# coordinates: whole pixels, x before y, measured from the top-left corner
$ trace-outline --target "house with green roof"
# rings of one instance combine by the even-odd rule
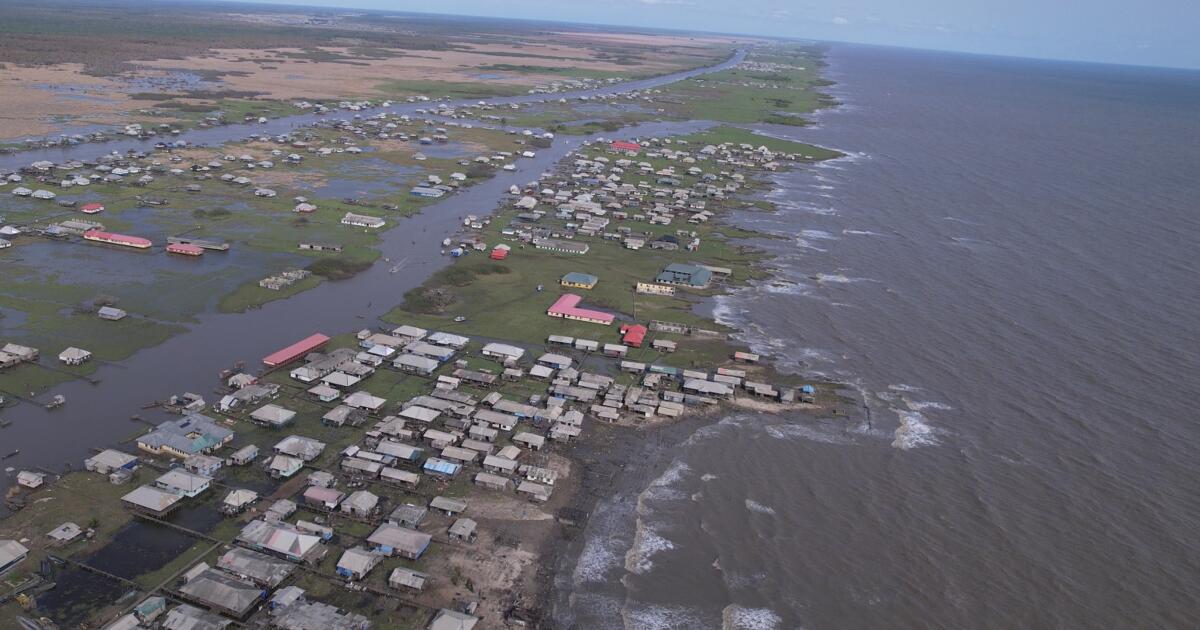
[[[681,263],[672,263],[666,267],[656,277],[655,281],[660,284],[679,285],[700,289],[708,287],[712,279],[712,273],[707,268],[697,265]]]

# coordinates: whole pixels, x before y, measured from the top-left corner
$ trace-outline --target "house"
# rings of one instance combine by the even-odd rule
[[[86,350],[74,347],[68,347],[59,354],[59,360],[66,365],[80,365],[87,361],[92,357],[92,353]]]
[[[616,344],[606,343],[603,347],[603,353],[607,356],[617,358],[622,358],[626,356],[628,352],[628,347],[621,344]]]
[[[474,412],[473,418],[476,423],[486,425],[491,428],[501,431],[512,431],[518,423],[519,419],[512,415],[488,409],[479,409]]]
[[[235,489],[226,496],[219,507],[220,511],[228,515],[234,515],[239,514],[246,510],[252,504],[258,500],[258,493],[251,490],[245,489]]]
[[[372,395],[363,391],[357,391],[345,398],[343,402],[348,406],[371,413],[376,412],[386,404],[387,400]]]
[[[590,274],[575,272],[569,272],[560,278],[560,283],[563,287],[586,289],[590,290],[594,288],[598,282],[598,277]]]
[[[215,477],[217,473],[223,465],[223,461],[220,458],[202,454],[198,454],[187,457],[184,461],[183,464],[184,469],[195,474],[210,477]]]
[[[340,222],[344,225],[369,228],[379,228],[384,226],[386,222],[381,218],[347,212],[343,217]]]
[[[700,289],[708,287],[712,279],[712,272],[702,266],[679,263],[672,263],[666,267],[656,277],[655,281],[660,284],[671,285],[680,285]]]
[[[269,521],[278,522],[290,517],[298,508],[297,504],[290,500],[284,499],[280,499],[271,504],[265,513],[264,518]]]
[[[443,512],[448,516],[454,516],[466,510],[468,506],[467,502],[463,500],[442,496],[440,495],[431,500],[429,507]]]
[[[389,467],[384,467],[380,473],[380,479],[385,482],[410,488],[416,488],[419,484],[420,480],[420,476],[416,473],[411,472]]]
[[[463,613],[448,609],[440,609],[428,626],[428,630],[473,630],[479,621],[479,618]]]
[[[199,453],[211,453],[233,439],[234,435],[233,431],[220,426],[212,419],[200,414],[191,414],[181,419],[163,422],[150,432],[137,440],[138,448],[156,454],[166,454],[182,458]]]
[[[528,496],[531,501],[540,502],[544,502],[549,500],[552,490],[550,486],[543,485],[530,481],[522,481],[517,488],[517,492]]]
[[[443,332],[434,332],[426,337],[426,341],[433,344],[448,347],[457,350],[461,350],[467,346],[470,341],[470,337]]]
[[[565,253],[577,255],[584,255],[589,251],[590,247],[587,243],[568,241],[568,240],[545,238],[534,238],[532,242],[535,248],[560,253]]]
[[[425,533],[388,523],[380,526],[367,538],[367,542],[374,545],[375,550],[386,556],[395,555],[412,560],[419,559],[428,547],[432,539],[430,535]]]
[[[278,442],[273,448],[276,453],[296,457],[306,462],[316,459],[323,451],[325,444],[311,438],[295,435],[291,435]]]
[[[615,318],[612,314],[590,309],[581,308],[577,305],[583,300],[581,296],[569,293],[561,295],[556,302],[548,308],[547,315],[555,317],[605,325],[611,325]]]
[[[173,469],[157,478],[153,484],[156,488],[184,497],[195,497],[204,492],[211,486],[212,478],[191,473],[183,470]]]
[[[387,520],[393,524],[411,529],[418,529],[428,512],[428,509],[424,506],[406,503],[399,506],[390,514]]]
[[[493,342],[485,345],[481,351],[484,356],[495,358],[504,361],[510,360],[515,361],[519,360],[525,355],[525,350],[519,347],[507,344]]]
[[[363,615],[343,610],[329,604],[301,600],[276,609],[271,620],[272,626],[281,630],[368,630],[371,626],[371,621]]]
[[[651,347],[655,350],[667,353],[675,352],[677,348],[677,343],[673,341],[660,339],[656,339],[651,342]]]
[[[303,494],[303,500],[306,505],[327,511],[332,511],[338,508],[345,495],[341,492],[335,489],[316,486],[309,486]]]
[[[266,588],[275,588],[291,575],[295,567],[292,563],[249,549],[238,547],[233,547],[218,559],[216,565],[220,569]]]
[[[635,286],[636,292],[640,294],[658,295],[665,296],[674,296],[676,289],[672,286],[652,283],[638,282]]]
[[[389,577],[388,582],[389,586],[398,590],[405,589],[412,591],[419,592],[423,591],[429,575],[402,567],[399,567],[394,569]]]
[[[631,141],[615,140],[610,143],[609,147],[611,151],[624,154],[632,157],[638,155],[642,148],[640,144]]]
[[[303,562],[316,560],[324,556],[327,550],[320,544],[322,537],[305,533],[293,526],[281,522],[273,523],[263,520],[256,520],[247,524],[235,540],[251,548],[295,562]]]
[[[208,612],[187,604],[182,604],[168,611],[161,625],[164,630],[217,630],[230,626],[229,621],[217,614]]]
[[[324,383],[322,383],[307,390],[307,393],[319,401],[326,403],[332,402],[341,396],[340,391]]]
[[[478,452],[468,449],[455,446],[447,446],[441,450],[441,458],[461,464],[473,463],[478,456]]]
[[[405,353],[398,356],[393,362],[393,366],[402,371],[423,376],[429,376],[437,369],[440,364],[437,360],[427,357],[414,354]]]
[[[27,556],[29,550],[23,545],[15,540],[0,540],[0,575],[2,575],[10,570],[23,561]]]
[[[250,444],[239,449],[229,456],[227,460],[228,465],[234,465],[238,466],[250,464],[256,459],[259,453],[258,447],[254,444]]]
[[[473,543],[476,538],[476,532],[477,524],[474,520],[467,518],[458,518],[451,526],[448,531],[448,537],[452,540],[468,543]]]
[[[20,471],[17,476],[17,482],[19,486],[25,487],[30,489],[34,489],[43,486],[46,474],[30,471]]]
[[[301,470],[304,465],[304,461],[298,458],[282,454],[278,454],[273,457],[268,466],[268,471],[273,478],[290,478]]]
[[[508,490],[510,483],[507,478],[497,475],[485,472],[480,472],[474,476],[474,484],[485,487],[491,490],[500,491],[504,491]]]
[[[482,462],[482,467],[489,472],[501,474],[510,474],[517,469],[517,461],[495,455],[487,455]]]
[[[374,514],[378,507],[380,500],[378,496],[368,491],[360,490],[352,493],[343,501],[340,507],[342,512],[361,518],[369,518]]]
[[[755,363],[759,362],[760,358],[759,354],[748,352],[738,351],[733,354],[733,361],[745,363]]]
[[[360,411],[343,404],[331,409],[322,416],[321,423],[330,426],[344,426],[348,424],[352,426],[357,426],[363,423],[365,420],[364,414]]]
[[[254,607],[265,598],[266,591],[252,582],[238,578],[224,571],[208,568],[192,578],[179,588],[179,594],[189,601],[201,604],[212,610],[217,611],[237,619],[244,619]]]
[[[422,423],[427,425],[435,421],[441,414],[441,412],[418,405],[412,405],[402,409],[398,415],[402,418]]]
[[[626,324],[621,326],[620,331],[622,335],[622,344],[630,347],[641,348],[648,330],[645,326],[638,324]]]
[[[164,516],[173,510],[182,499],[181,496],[150,486],[143,485],[122,497],[122,502],[131,509],[157,517]]]
[[[279,428],[285,426],[293,421],[296,415],[296,412],[274,404],[268,404],[261,407],[250,414],[251,419],[258,425],[270,428]]]
[[[336,571],[339,576],[352,580],[362,580],[382,561],[383,556],[360,547],[356,547],[345,551],[336,565]]]
[[[435,457],[430,457],[425,462],[422,469],[428,474],[438,477],[448,478],[456,476],[461,469],[459,464],[451,462]]]
[[[712,381],[696,379],[686,379],[682,387],[684,392],[703,396],[709,396],[723,398],[727,398],[733,394],[733,388],[728,384]]]
[[[97,316],[102,319],[112,321],[117,321],[127,317],[127,312],[121,309],[109,306],[99,307],[97,312]]]
[[[65,544],[77,538],[83,534],[83,530],[76,523],[70,522],[65,522],[46,534],[48,538],[58,544]],[[0,573],[4,572],[0,569]]]
[[[531,450],[539,450],[545,445],[545,437],[541,435],[525,432],[521,432],[513,436],[512,441],[517,444],[525,446]]]

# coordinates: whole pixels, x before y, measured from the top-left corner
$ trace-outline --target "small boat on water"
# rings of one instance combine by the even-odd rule
[[[445,247],[449,247],[451,243],[452,242],[450,238],[447,238],[442,241],[442,246]]]
[[[54,409],[60,407],[65,404],[66,400],[64,396],[60,394],[53,397],[50,402],[46,403],[45,408],[49,410]]]
[[[3,456],[4,460],[9,458],[14,457],[20,454],[20,450],[18,449],[17,449]]]

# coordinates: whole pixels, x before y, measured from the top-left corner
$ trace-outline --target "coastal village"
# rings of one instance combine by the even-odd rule
[[[19,471],[19,489],[8,498],[45,531],[26,530],[0,544],[10,607],[23,608],[26,627],[53,627],[36,616],[38,598],[53,595],[54,572],[76,567],[135,595],[117,603],[97,604],[91,627],[118,628],[468,628],[536,626],[540,617],[533,567],[546,541],[587,523],[587,502],[578,494],[573,445],[605,430],[635,430],[732,403],[760,410],[822,406],[829,397],[822,384],[799,383],[760,365],[760,358],[686,316],[680,321],[646,318],[748,273],[748,257],[726,267],[709,263],[731,247],[714,227],[719,212],[741,196],[755,175],[813,158],[746,143],[695,144],[668,138],[590,142],[537,183],[511,190],[510,201],[492,217],[467,217],[450,245],[459,259],[447,269],[530,264],[559,273],[554,284],[533,286],[528,308],[541,309],[534,338],[515,325],[516,335],[470,334],[472,319],[413,313],[408,323],[338,335],[315,333],[263,358],[261,368],[227,374],[212,401],[199,394],[180,394],[166,403],[180,414],[116,448],[98,449],[79,471],[62,476],[35,470]],[[89,565],[84,554],[134,524],[167,528],[194,542],[154,574],[154,584]],[[110,488],[104,519],[62,512],[75,485]],[[612,278],[629,270],[598,263],[607,249],[655,266],[631,283]],[[636,318],[602,296],[607,284],[643,303]],[[9,344],[4,355],[26,361],[38,351]],[[187,526],[199,512],[216,515],[204,531]],[[420,326],[432,317],[442,318],[445,330]]]
[[[659,136],[603,138],[591,121],[566,130],[541,126],[547,111],[596,106],[664,114],[679,104],[674,94],[651,89],[523,104],[452,104],[412,96],[409,114],[370,111],[392,102],[294,103],[301,111],[352,113],[348,118],[322,118],[281,135],[256,134],[216,147],[191,146],[164,126],[156,150],[113,153],[93,161],[38,162],[0,178],[18,208],[0,220],[0,236],[13,252],[30,243],[105,248],[113,254],[201,262],[250,248],[300,257],[236,288],[233,312],[297,293],[375,263],[377,237],[430,204],[536,156],[563,135],[587,136],[556,165],[525,185],[513,185],[498,207],[462,216],[455,232],[437,234],[446,265],[404,296],[403,303],[379,319],[279,341],[276,351],[129,414],[133,433],[93,445],[87,459],[64,470],[10,466],[9,517],[0,522],[0,618],[24,628],[313,629],[545,627],[549,569],[559,546],[587,527],[596,496],[587,480],[593,451],[619,449],[623,439],[648,439],[657,428],[731,409],[768,414],[792,409],[827,414],[842,404],[835,385],[779,371],[706,315],[703,306],[715,296],[768,277],[751,239],[767,237],[725,221],[731,213],[772,211],[758,194],[772,173],[837,156],[831,151],[715,124]],[[72,320],[84,336],[40,345],[0,338],[0,375],[45,371],[51,378],[88,378],[88,367],[120,357],[95,345],[126,328],[147,334],[157,322],[137,301],[96,298]],[[365,198],[303,193],[302,183],[362,169],[373,160],[370,179],[383,177],[401,188]],[[123,214],[148,208],[167,217],[148,234]],[[609,80],[548,84],[540,95],[613,83]],[[19,404],[70,405],[69,400],[18,397]],[[758,64],[762,77],[806,70]],[[271,238],[241,238],[269,226]]]

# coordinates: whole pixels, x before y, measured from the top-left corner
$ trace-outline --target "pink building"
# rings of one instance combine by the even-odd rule
[[[614,320],[614,316],[608,313],[577,307],[582,300],[582,296],[567,293],[561,296],[546,312],[550,316],[605,325],[611,325]]]

